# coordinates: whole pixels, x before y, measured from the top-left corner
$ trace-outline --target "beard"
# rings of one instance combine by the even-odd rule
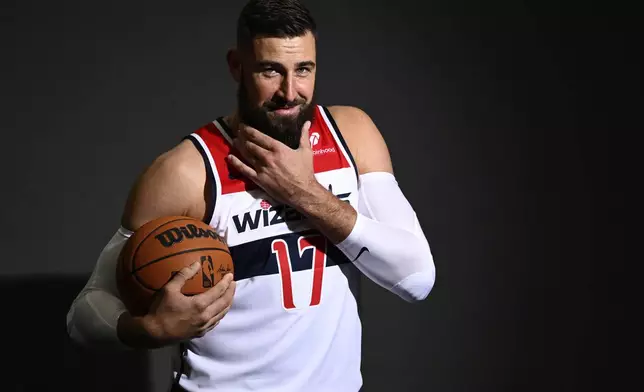
[[[270,100],[266,102],[260,107],[255,107],[251,106],[246,87],[244,81],[243,77],[238,88],[237,96],[238,104],[238,111],[241,122],[246,124],[294,149],[299,147],[301,138],[302,128],[305,122],[312,120],[315,107],[316,106],[314,97],[308,104],[305,99],[298,98],[290,102],[276,95]],[[278,115],[275,110],[295,107],[298,105],[300,108],[296,115]]]

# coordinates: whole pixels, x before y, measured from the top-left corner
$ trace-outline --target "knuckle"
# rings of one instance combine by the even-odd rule
[[[185,278],[186,276],[190,274],[193,269],[193,265],[186,265],[177,272],[177,275],[181,275],[180,276]]]
[[[204,298],[202,297],[195,301],[195,306],[197,310],[202,311],[206,309],[207,308],[209,304],[207,300]]]
[[[213,289],[218,295],[222,295],[228,288],[230,285],[230,283],[226,280],[220,280],[213,288]]]
[[[218,299],[221,298],[224,300],[226,300],[228,296],[228,294],[230,290],[227,288],[226,288],[222,290],[218,293]]]
[[[191,308],[194,313],[200,313],[203,309],[201,302],[195,299],[192,303],[191,306],[192,304]]]
[[[221,309],[225,307],[222,300],[220,299],[215,300],[212,305],[209,309],[210,313],[209,315],[212,317],[221,311]]]
[[[203,325],[208,323],[209,322],[211,318],[206,312],[202,313],[198,316],[199,323]]]
[[[214,302],[215,300],[221,296],[222,290],[216,286],[212,288],[207,292],[203,294],[207,295],[210,299],[210,303]]]
[[[226,301],[221,300],[223,301],[219,301],[216,306],[213,310],[213,317],[220,317],[221,314],[226,312],[229,306],[226,302]]]

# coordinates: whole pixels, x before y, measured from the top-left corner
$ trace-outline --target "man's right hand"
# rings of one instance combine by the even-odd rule
[[[197,262],[184,268],[175,275],[158,293],[147,315],[142,317],[141,321],[143,327],[154,341],[160,346],[171,344],[203,336],[214,328],[230,309],[235,291],[236,283],[233,279],[232,274],[228,274],[213,287],[207,291],[197,295],[189,296],[184,295],[181,291],[186,281],[192,277],[201,270],[201,263]]]

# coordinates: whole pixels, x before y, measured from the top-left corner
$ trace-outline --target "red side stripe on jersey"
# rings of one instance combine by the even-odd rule
[[[246,191],[259,188],[253,182],[242,176],[229,165],[225,158],[233,151],[234,155],[239,156],[228,142],[214,123],[210,123],[194,132],[201,137],[207,146],[213,159],[221,185],[221,195]],[[319,107],[315,110],[309,134],[314,156],[314,172],[318,173],[351,167],[323,118]]]

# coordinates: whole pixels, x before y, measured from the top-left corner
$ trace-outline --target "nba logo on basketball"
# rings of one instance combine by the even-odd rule
[[[202,274],[202,284],[204,288],[209,288],[214,286],[215,277],[214,274],[214,268],[212,258],[209,254],[206,256],[201,256]]]

